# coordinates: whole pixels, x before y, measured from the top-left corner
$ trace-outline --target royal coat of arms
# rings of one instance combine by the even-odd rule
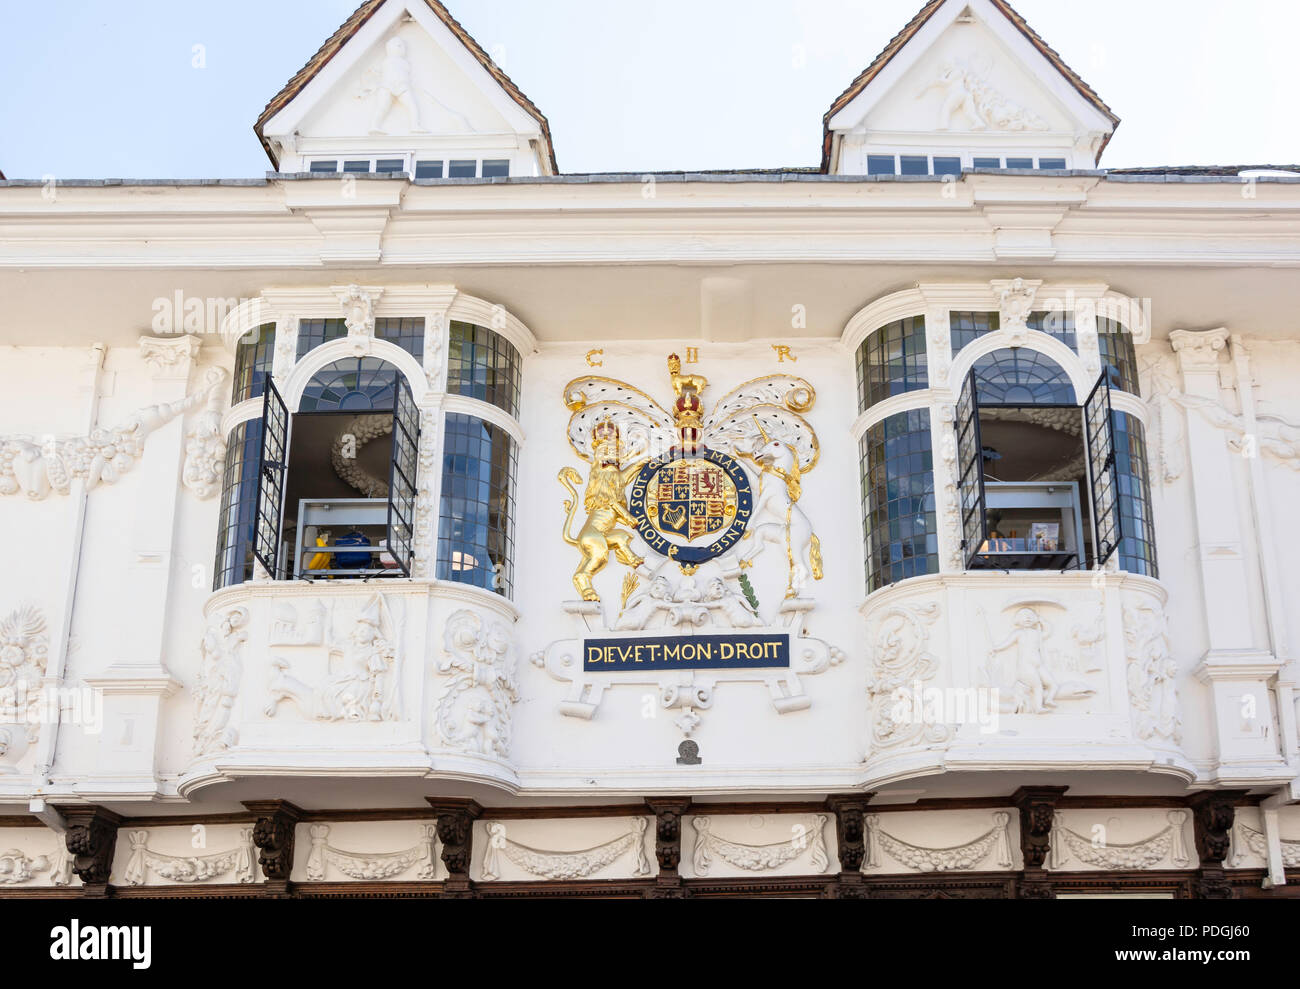
[[[724,574],[745,586],[744,573],[766,546],[779,546],[787,571],[787,598],[797,597],[809,578],[822,579],[821,544],[799,505],[803,477],[816,466],[820,451],[815,433],[803,416],[815,403],[815,391],[805,379],[778,374],[747,382],[732,390],[706,414],[702,396],[710,384],[704,376],[683,374],[680,359],[674,354],[667,360],[674,398],[670,412],[644,392],[625,382],[596,376],[578,378],[566,385],[564,397],[571,414],[567,435],[575,452],[592,465],[584,492],[580,495],[581,474],[570,466],[560,471],[559,480],[570,491],[563,537],[582,554],[572,582],[585,602],[601,600],[592,582],[612,557],[630,571],[623,583],[624,606],[642,578],[655,579],[638,550],[636,539],[691,577],[702,564],[718,561]],[[587,517],[574,535],[580,505]]]

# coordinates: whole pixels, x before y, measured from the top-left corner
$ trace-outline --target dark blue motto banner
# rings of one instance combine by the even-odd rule
[[[583,661],[585,671],[633,671],[685,669],[731,669],[790,668],[789,634],[781,633],[587,639],[583,641]]]

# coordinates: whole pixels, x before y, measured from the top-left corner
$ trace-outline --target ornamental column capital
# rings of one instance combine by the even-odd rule
[[[1184,373],[1217,370],[1219,353],[1225,349],[1229,336],[1229,330],[1222,328],[1201,331],[1179,330],[1172,331],[1170,335],[1170,343],[1178,359],[1180,370]]]

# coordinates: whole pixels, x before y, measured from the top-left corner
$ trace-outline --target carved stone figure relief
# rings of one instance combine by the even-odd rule
[[[990,283],[999,300],[1000,318],[1000,328],[1010,335],[1010,345],[1015,348],[1024,344],[1028,330],[1027,322],[1032,312],[1037,292],[1042,282],[1017,278],[1012,280],[996,280]]]
[[[448,619],[444,636],[444,657],[438,665],[438,673],[448,679],[435,711],[436,726],[443,743],[452,748],[475,754],[504,758],[509,756],[513,705],[519,697],[510,627],[500,620],[486,621],[475,612],[460,609]]]
[[[650,875],[650,866],[645,850],[645,837],[648,825],[647,817],[632,818],[630,831],[594,847],[571,852],[538,849],[516,842],[509,837],[507,825],[499,821],[487,823],[487,845],[482,868],[482,878],[486,881],[499,880],[502,869],[501,861],[503,857],[531,875],[550,880],[566,880],[586,878],[596,874],[630,852],[633,856],[633,873],[637,876]]]
[[[992,814],[992,827],[975,839],[957,846],[938,848],[931,848],[907,842],[885,831],[881,826],[881,814],[866,815],[867,845],[863,870],[884,866],[881,851],[903,866],[919,872],[943,872],[974,869],[991,856],[997,869],[1011,869],[1012,863],[1009,829],[1010,813],[999,811]]]
[[[398,134],[427,134],[433,121],[429,119],[425,109],[435,109],[434,117],[442,115],[437,128],[472,133],[475,129],[467,117],[451,107],[417,81],[405,41],[400,37],[391,37],[386,41],[383,59],[363,74],[355,91],[356,99],[370,104],[369,132],[373,135]]]
[[[292,700],[304,717],[325,721],[370,722],[398,721],[402,719],[400,688],[402,661],[401,643],[405,609],[400,599],[390,600],[381,594],[374,594],[358,612],[346,637],[336,636],[332,620],[327,622],[324,650],[326,668],[323,676],[311,684],[291,674],[291,662],[280,656],[272,656],[268,703],[264,711],[268,717],[276,716],[283,702]]]
[[[996,639],[982,610],[977,611],[984,626],[987,648],[983,673],[987,686],[998,689],[1001,712],[1012,714],[1041,714],[1056,708],[1060,701],[1082,699],[1096,694],[1096,688],[1075,675],[1078,665],[1078,641],[1073,655],[1064,651],[1054,640],[1055,627],[1041,615],[1045,603],[1010,605],[1005,611],[1014,611],[1003,636]],[[1076,627],[1076,634],[1082,634],[1092,648],[1102,636]]]
[[[1176,687],[1177,665],[1171,653],[1166,616],[1162,610],[1145,604],[1124,608],[1124,631],[1128,656],[1127,678],[1134,730],[1140,739],[1159,738],[1181,743],[1182,725],[1179,700]]]
[[[131,854],[123,875],[123,883],[128,886],[138,886],[146,884],[150,873],[177,883],[201,883],[230,876],[232,881],[243,884],[255,882],[253,827],[241,829],[239,844],[232,850],[193,856],[180,856],[161,854],[148,848],[149,832],[144,830],[130,832]]]
[[[824,839],[824,830],[829,817],[818,814],[796,826],[790,837],[778,842],[757,845],[724,839],[713,830],[713,821],[705,815],[688,818],[696,834],[692,859],[695,876],[708,876],[714,856],[737,868],[753,872],[770,872],[807,854],[811,873],[820,874],[827,871],[829,860]]]
[[[922,96],[934,89],[939,89],[943,97],[936,128],[942,131],[952,130],[956,119],[963,119],[971,130],[1041,131],[1050,129],[1048,123],[1032,112],[1012,102],[991,86],[984,78],[985,74],[955,60],[942,64],[938,77],[917,96]]]
[[[24,494],[29,500],[40,501],[52,494],[68,495],[74,480],[83,480],[88,491],[100,484],[113,484],[128,472],[143,455],[148,436],[178,417],[203,406],[226,380],[226,372],[216,368],[208,370],[206,387],[179,401],[142,408],[117,427],[95,429],[88,436],[65,439],[48,438],[40,442],[29,436],[0,437],[0,495]]]
[[[1061,870],[1071,859],[1100,868],[1118,870],[1155,868],[1168,858],[1174,868],[1187,868],[1191,863],[1183,831],[1190,814],[1186,811],[1178,810],[1167,813],[1168,826],[1151,836],[1138,842],[1124,844],[1097,841],[1083,836],[1065,827],[1060,813],[1054,815],[1051,835],[1050,868]]]
[[[231,722],[242,679],[242,650],[248,636],[247,628],[249,616],[247,608],[239,607],[226,612],[217,623],[209,627],[205,632],[201,647],[202,653],[198,680],[195,688],[193,738],[195,756],[201,756],[228,749],[237,744],[238,730]]]
[[[418,842],[409,848],[391,852],[350,852],[329,844],[330,826],[322,824],[310,826],[311,850],[306,864],[307,878],[311,881],[325,881],[331,867],[355,880],[391,880],[416,867],[415,879],[432,880],[435,874],[434,848],[436,827],[432,824],[420,825]]]

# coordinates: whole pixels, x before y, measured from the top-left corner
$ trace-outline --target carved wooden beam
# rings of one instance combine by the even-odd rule
[[[646,798],[646,806],[656,817],[656,842],[655,853],[659,866],[659,870],[654,887],[647,891],[647,897],[658,899],[681,899],[687,896],[678,870],[680,865],[682,820],[691,805],[691,798]]]
[[[254,826],[253,841],[259,852],[259,864],[267,880],[265,894],[272,897],[285,897],[291,895],[290,880],[294,858],[296,826],[304,814],[297,806],[284,800],[244,801],[245,808],[259,816]]]
[[[1050,849],[1050,840],[1056,804],[1068,788],[1067,786],[1032,786],[1018,788],[1009,799],[1019,809],[1021,850],[1025,865],[1016,886],[1016,897],[1022,899],[1053,899],[1056,895],[1049,874],[1044,868]]]
[[[436,829],[441,848],[441,859],[448,872],[448,878],[444,881],[442,897],[447,898],[472,898],[476,895],[469,874],[472,857],[473,822],[481,816],[482,808],[472,799],[426,797],[436,816]]]
[[[119,826],[123,819],[118,815],[99,806],[81,806],[60,809],[68,825],[64,838],[67,850],[73,857],[73,870],[83,883],[83,896],[100,897],[111,895],[109,881]]]
[[[829,811],[835,814],[838,857],[840,865],[839,877],[834,886],[827,889],[827,896],[843,899],[860,899],[869,897],[861,869],[866,852],[864,815],[873,793],[844,794],[827,797],[826,806]]]
[[[1235,804],[1248,793],[1244,790],[1212,790],[1193,794],[1186,803],[1193,813],[1194,841],[1200,861],[1198,876],[1192,888],[1195,898],[1216,899],[1228,899],[1232,897],[1232,889],[1222,865],[1231,847],[1231,834],[1235,818]]]

